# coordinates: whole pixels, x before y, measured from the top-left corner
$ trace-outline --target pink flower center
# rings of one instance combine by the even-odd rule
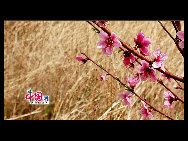
[[[162,61],[160,59],[160,56],[156,56],[158,57],[154,59],[154,61],[158,62]]]
[[[149,75],[151,73],[151,69],[150,68],[146,68],[145,70]]]
[[[139,73],[138,73],[134,74],[135,81],[136,80],[140,79],[139,78]]]
[[[122,54],[124,54],[124,57],[130,57],[130,54],[132,54],[128,51],[126,51]]]
[[[112,46],[114,42],[112,38],[113,37],[110,37],[105,41],[107,45],[107,47],[111,47]]]
[[[170,96],[170,98],[168,100],[170,104],[174,101],[174,98]]]
[[[141,42],[136,42],[137,48],[141,48],[142,46]]]

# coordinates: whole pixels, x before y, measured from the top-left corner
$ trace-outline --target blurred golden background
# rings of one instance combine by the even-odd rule
[[[102,64],[108,71],[114,74],[124,82],[126,81],[126,76],[131,76],[135,71],[124,66],[121,53],[115,48],[113,54],[109,56],[104,56],[101,49],[98,49],[96,45],[100,40],[98,34],[93,31],[91,25],[84,21],[4,21],[4,119],[21,120],[41,120],[45,119],[56,120],[95,120],[99,119],[104,120],[139,120],[143,118],[139,111],[143,106],[139,99],[135,96],[131,96],[131,100],[133,105],[131,109],[127,106],[123,106],[123,101],[117,95],[126,91],[120,84],[108,76],[106,82],[99,81],[98,74],[104,74],[104,72],[88,61],[85,65],[75,59],[76,56],[82,56],[80,52],[85,52],[91,58],[97,62]],[[151,38],[152,43],[149,47],[150,54],[160,46],[162,53],[168,53],[168,58],[164,63],[166,68],[171,72],[179,76],[184,76],[184,60],[173,41],[163,29],[157,21],[110,21],[107,27],[124,41],[134,47],[134,39],[140,31],[144,32],[146,38]],[[178,101],[174,102],[174,107],[171,111],[167,108],[163,109],[163,104],[165,100],[162,93],[167,90],[158,83],[153,83],[150,79],[139,84],[134,88],[138,94],[150,102],[153,106],[174,118],[178,117],[180,120],[184,120],[184,104]],[[29,88],[33,89],[33,92],[42,91],[44,95],[49,95],[50,105],[32,105],[24,98]],[[184,99],[184,91],[174,89],[173,86],[178,84],[173,80],[170,84],[166,78],[162,78],[163,82],[175,92],[180,97]],[[167,29],[175,38],[176,33],[171,21],[161,21]],[[167,118],[152,110],[155,120],[167,120]],[[181,30],[184,31],[184,21],[181,21]],[[160,72],[157,72],[157,76],[160,77]],[[152,59],[153,55],[148,58]],[[180,84],[184,87],[184,83]]]

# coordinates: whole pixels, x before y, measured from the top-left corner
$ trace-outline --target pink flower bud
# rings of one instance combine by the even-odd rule
[[[80,56],[76,56],[76,59],[79,61],[83,61],[84,59]]]
[[[105,74],[103,75],[99,75],[100,80],[102,81],[106,81],[106,75]]]

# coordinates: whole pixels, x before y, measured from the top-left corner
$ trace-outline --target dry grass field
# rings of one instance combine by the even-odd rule
[[[81,56],[80,52],[84,52],[91,58],[97,62],[102,64],[108,71],[117,76],[124,82],[126,81],[126,76],[131,76],[135,70],[125,67],[123,63],[123,59],[120,53],[118,53],[118,49],[114,49],[113,55],[108,56],[104,56],[101,49],[98,49],[96,45],[100,40],[98,34],[93,31],[91,25],[84,21],[4,21],[4,119],[7,120],[142,120],[142,116],[139,112],[143,106],[139,99],[135,96],[131,96],[132,108],[123,105],[123,100],[118,97],[118,94],[125,92],[124,87],[120,86],[118,82],[107,76],[107,82],[100,81],[98,75],[105,73],[89,61],[85,65],[75,59],[76,56]],[[184,76],[184,60],[175,45],[173,41],[162,28],[157,21],[110,21],[108,28],[124,41],[134,47],[134,37],[141,31],[145,32],[145,38],[151,38],[152,42],[150,49],[151,53],[160,46],[162,52],[168,54],[168,58],[165,62],[165,66],[171,72],[180,76]],[[138,94],[147,100],[158,109],[175,118],[178,116],[180,120],[184,120],[184,104],[178,101],[174,102],[174,108],[170,112],[168,108],[163,109],[163,104],[165,100],[162,93],[167,90],[157,83],[148,80],[138,84],[135,89]],[[33,92],[40,91],[49,96],[50,104],[46,105],[31,105],[25,98],[28,88],[31,88]],[[175,92],[180,97],[184,99],[184,91],[172,88],[177,83],[173,80],[170,84],[166,78],[162,78],[163,82]],[[173,26],[170,21],[161,21],[174,37],[176,34]],[[167,118],[152,110],[155,120],[168,120]],[[181,21],[181,26],[183,32],[184,30],[184,21]],[[157,76],[160,77],[160,74],[157,70]],[[180,84],[184,87],[184,83]]]

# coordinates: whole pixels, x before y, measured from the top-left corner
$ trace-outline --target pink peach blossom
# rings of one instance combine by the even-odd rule
[[[138,73],[134,74],[134,75],[130,77],[130,80],[127,76],[126,80],[130,85],[131,88],[134,88],[136,85],[137,84],[141,81],[140,80],[139,73]]]
[[[161,73],[162,78],[163,77],[167,77],[168,81],[171,82],[172,82],[172,78],[165,75],[166,74]]]
[[[127,106],[131,107],[131,99],[130,101],[131,92],[129,91],[126,92],[121,94],[119,94],[119,97],[123,99],[124,101],[124,105],[129,105]]]
[[[157,50],[153,52],[154,60],[154,61],[152,65],[154,68],[160,68],[160,66],[162,70],[165,71],[164,64],[164,62],[162,62],[168,58],[168,55],[163,53],[160,54],[160,47],[156,49]]]
[[[79,61],[83,61],[84,59],[80,56],[76,56],[76,59]]]
[[[76,59],[84,64],[85,63],[87,62],[87,59],[84,59],[80,56],[76,56]]]
[[[175,34],[181,39],[180,45],[179,43],[180,48],[182,48],[183,50],[184,46],[184,31],[180,31]]]
[[[134,63],[135,61],[135,57],[131,52],[127,51],[126,51],[123,53],[124,57],[124,61],[123,61],[125,65],[125,66],[129,66],[131,64],[129,63]]]
[[[100,80],[102,81],[106,81],[106,75],[105,74],[103,75],[99,75]]]
[[[116,38],[116,34],[112,32],[110,36],[108,36],[108,34],[104,32],[100,32],[99,35],[99,36],[102,40],[101,41],[97,43],[97,47],[100,48],[102,48],[102,53],[103,51],[104,55],[111,55],[113,51],[113,48],[114,46],[118,48],[121,46],[121,42]]]
[[[151,54],[149,52],[149,44],[151,44],[151,39],[149,38],[144,38],[144,32],[140,32],[134,39],[134,41],[139,49],[141,53],[142,54],[146,56],[150,56]]]
[[[157,79],[156,75],[155,77],[156,71],[155,70],[149,67],[149,63],[148,63],[144,60],[141,61],[142,66],[141,67],[137,66],[136,68],[139,72],[142,82],[143,81],[147,80],[147,79],[149,76],[154,83]]]
[[[141,100],[142,104],[143,103],[144,106],[145,107],[140,110],[140,114],[144,115],[143,116],[143,120],[146,120],[148,117],[152,119],[153,117],[153,115],[149,112],[152,110],[148,109],[148,108],[145,102]]]
[[[163,107],[166,108],[168,105],[169,107],[169,109],[172,110],[173,106],[173,101],[175,101],[175,96],[170,92],[166,92],[166,90],[163,94],[163,96],[166,100],[164,103]]]

